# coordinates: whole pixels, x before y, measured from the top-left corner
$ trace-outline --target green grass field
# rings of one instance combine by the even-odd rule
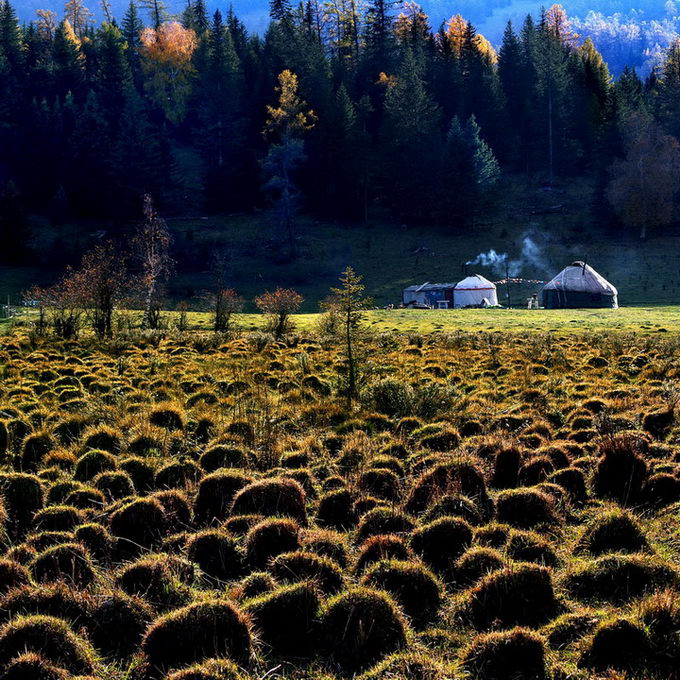
[[[646,334],[673,332],[680,332],[680,306],[650,306],[646,307],[627,307],[616,310],[529,310],[525,309],[425,310],[398,309],[390,310],[370,310],[365,313],[365,325],[373,331],[381,333],[386,332],[423,334],[460,332],[559,333],[614,332],[632,332]],[[234,330],[246,332],[265,330],[266,318],[258,313],[242,313],[234,317]],[[211,330],[212,316],[207,312],[188,312],[188,331],[197,332]],[[294,329],[303,332],[314,331],[319,323],[321,314],[303,313],[292,316]],[[24,310],[13,320],[0,319],[0,332],[7,332],[17,326],[29,325],[34,314],[32,310]],[[179,313],[170,311],[162,313],[162,325],[168,329],[177,329]],[[131,316],[133,325],[139,324],[140,311],[118,313]]]
[[[591,265],[618,287],[621,305],[664,305],[680,303],[680,237],[654,238],[643,241],[605,232],[591,215],[592,182],[587,179],[574,179],[549,191],[523,178],[513,177],[504,179],[496,208],[479,217],[473,227],[464,229],[454,220],[438,226],[407,226],[375,214],[368,225],[300,218],[297,239],[299,256],[292,261],[284,257],[276,226],[266,212],[226,216],[202,216],[197,206],[187,205],[188,216],[166,217],[174,237],[177,267],[168,292],[171,305],[183,300],[196,309],[201,292],[212,285],[208,262],[215,249],[224,250],[230,259],[228,281],[248,301],[265,290],[280,286],[297,288],[305,298],[304,312],[314,313],[347,264],[364,276],[367,290],[378,306],[400,303],[403,288],[418,282],[457,282],[463,275],[463,263],[492,248],[516,260],[521,256],[523,237],[530,235],[539,247],[536,258],[523,260],[521,277],[547,281],[573,260],[586,258]],[[17,303],[21,292],[34,284],[46,285],[57,279],[66,260],[77,263],[78,255],[95,243],[94,233],[125,233],[135,225],[104,225],[90,222],[52,227],[42,221],[35,229],[36,257],[27,267],[0,267],[0,300],[9,294]],[[528,295],[540,289],[540,285],[510,286],[511,304],[520,305]],[[505,272],[482,267],[469,267],[493,280],[502,279]],[[532,214],[554,205],[563,205],[561,214]],[[508,290],[504,287],[499,288],[499,300],[506,305]],[[64,256],[56,266],[54,253]]]

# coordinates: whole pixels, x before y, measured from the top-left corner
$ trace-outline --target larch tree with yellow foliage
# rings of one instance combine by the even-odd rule
[[[278,77],[278,85],[276,89],[278,96],[277,106],[267,106],[267,117],[264,133],[271,142],[268,154],[261,164],[267,179],[263,188],[272,198],[277,221],[286,235],[288,243],[289,256],[293,259],[297,254],[295,239],[295,219],[299,203],[299,192],[294,181],[296,171],[305,159],[303,135],[314,127],[316,117],[299,95],[298,77],[289,70],[284,70]]]
[[[152,101],[160,108],[171,123],[178,124],[184,119],[189,99],[192,93],[192,77],[193,73],[192,56],[197,45],[196,35],[193,30],[185,28],[179,23],[174,21],[161,24],[157,29],[148,27],[141,32],[141,41],[142,67],[146,77],[145,88]]]

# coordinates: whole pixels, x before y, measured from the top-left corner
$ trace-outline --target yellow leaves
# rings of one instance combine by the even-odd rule
[[[196,35],[193,30],[185,28],[178,22],[165,22],[157,29],[148,27],[143,30],[140,37],[143,68],[147,76],[145,86],[152,99],[163,109],[168,120],[174,123],[180,122],[185,116],[187,103],[191,93],[192,56],[197,45]]]
[[[453,53],[456,57],[460,57],[462,52],[466,34],[468,27],[468,22],[464,19],[462,15],[458,14],[449,19],[446,26],[446,35],[449,41],[449,44]]]
[[[164,22],[158,29],[147,27],[141,32],[142,54],[149,59],[162,64],[169,64],[177,67],[181,67],[190,64],[192,56],[197,44],[196,36],[193,30],[185,28],[178,22]]]
[[[474,44],[480,55],[490,63],[495,64],[498,62],[498,56],[496,50],[488,39],[481,34],[477,34],[474,39]]]
[[[300,134],[313,128],[316,121],[316,116],[313,110],[305,111],[307,104],[298,96],[298,76],[289,70],[284,70],[279,76],[276,91],[278,95],[278,103],[277,107],[267,106],[267,120],[265,126],[265,133],[280,134],[282,138]]]
[[[72,25],[68,19],[64,19],[63,25],[64,27],[64,35],[66,39],[71,42],[78,47],[82,46],[81,45],[81,41],[76,34],[74,30]]]
[[[394,86],[397,82],[397,77],[394,75],[388,75],[384,72],[381,72],[378,77],[377,84],[388,89]]]

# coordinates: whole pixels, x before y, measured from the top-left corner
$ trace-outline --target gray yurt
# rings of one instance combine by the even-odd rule
[[[571,308],[618,308],[618,292],[616,288],[590,266],[580,261],[575,261],[566,267],[543,288],[542,295],[542,305],[548,309]]]

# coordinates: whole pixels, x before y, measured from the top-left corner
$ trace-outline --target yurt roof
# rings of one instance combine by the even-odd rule
[[[549,290],[557,290],[599,294],[613,296],[618,294],[617,289],[590,266],[577,260],[566,267],[546,285],[544,289]]]
[[[496,288],[495,284],[479,274],[475,274],[465,278],[456,284],[455,290],[495,290]]]

